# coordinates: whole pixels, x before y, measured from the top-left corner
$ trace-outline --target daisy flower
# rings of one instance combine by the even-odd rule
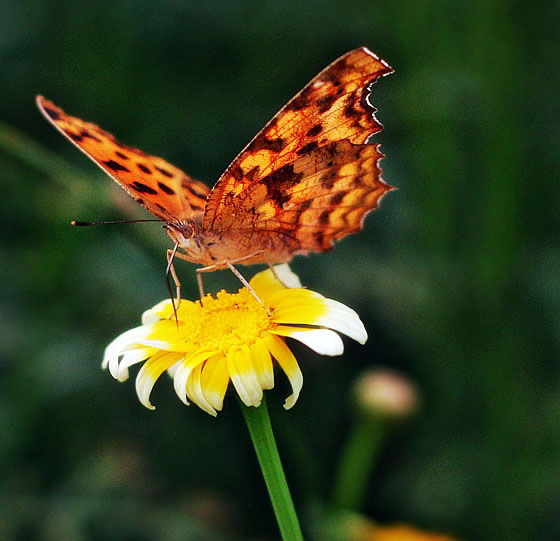
[[[180,300],[175,317],[171,300],[167,299],[143,313],[142,325],[121,334],[107,346],[102,364],[119,382],[128,379],[130,366],[143,362],[136,379],[136,390],[141,404],[153,410],[150,395],[156,381],[166,370],[172,376],[175,392],[187,406],[190,400],[213,417],[222,409],[225,394],[231,381],[242,402],[247,406],[259,406],[263,398],[263,391],[274,387],[274,365],[278,364],[291,383],[292,393],[285,401],[284,408],[289,409],[295,404],[302,388],[303,378],[297,361],[285,341],[286,337],[298,340],[322,355],[340,355],[343,351],[343,344],[338,331],[364,344],[367,339],[367,333],[356,312],[341,303],[304,288],[286,263],[256,274],[249,282],[252,292],[245,287],[233,294],[222,290],[214,297],[208,295],[199,301]]]

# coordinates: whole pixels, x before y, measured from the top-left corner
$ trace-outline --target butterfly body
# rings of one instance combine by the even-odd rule
[[[248,231],[242,238],[235,234],[224,233],[220,235],[212,231],[205,231],[195,222],[168,223],[166,228],[170,237],[182,252],[181,258],[210,268],[214,270],[228,267],[227,263],[249,265],[262,263],[275,264],[290,261],[295,254],[289,247],[285,238],[276,240],[276,235],[265,235],[261,232],[253,237]]]
[[[162,159],[121,143],[112,135],[93,124],[72,116],[41,96],[37,98],[38,107],[49,121],[129,193],[132,197],[163,222],[181,257],[212,270],[233,264],[278,263],[290,261],[294,255],[329,250],[335,241],[361,229],[366,214],[377,208],[382,197],[393,188],[382,180],[379,162],[382,157],[378,144],[370,144],[370,136],[382,130],[370,98],[372,85],[380,77],[393,72],[392,68],[368,49],[360,48],[345,54],[324,69],[284,106],[233,161],[211,190]]]

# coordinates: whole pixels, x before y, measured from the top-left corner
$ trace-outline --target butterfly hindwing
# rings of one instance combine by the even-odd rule
[[[182,171],[161,158],[149,155],[138,149],[122,144],[112,135],[93,124],[67,114],[60,108],[50,101],[38,95],[37,103],[40,110],[51,123],[118,183],[137,201],[158,218],[165,220],[189,219],[203,211],[209,190],[207,186],[190,178]]]

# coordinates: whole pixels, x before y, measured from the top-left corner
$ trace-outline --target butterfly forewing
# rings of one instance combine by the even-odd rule
[[[209,190],[207,186],[190,178],[182,171],[161,158],[149,155],[138,149],[122,144],[112,135],[93,124],[67,114],[60,108],[50,101],[38,95],[37,102],[40,110],[51,123],[107,173],[137,201],[157,217],[165,221],[172,221],[184,219],[191,219],[196,215],[202,213]]]
[[[375,117],[375,110],[369,99],[371,85],[380,77],[393,71],[389,65],[364,47],[345,54],[322,71],[288,102],[231,164],[211,192],[204,217],[204,227],[216,231],[236,231],[240,235],[250,235],[256,245],[260,235],[262,245],[272,245],[270,238],[280,236],[290,245],[289,252],[323,251],[331,247],[332,241],[360,229],[365,214],[377,207],[382,196],[392,188],[382,180],[378,161],[382,156],[376,144],[367,144],[370,136],[383,129]]]

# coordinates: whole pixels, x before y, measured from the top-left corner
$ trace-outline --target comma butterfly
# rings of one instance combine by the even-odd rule
[[[140,204],[162,221],[175,246],[168,254],[202,265],[198,272],[217,270],[238,263],[246,264],[287,262],[296,254],[327,251],[334,241],[360,230],[366,213],[377,208],[382,197],[393,188],[382,180],[379,162],[383,155],[369,139],[383,128],[374,115],[376,111],[370,100],[372,86],[378,78],[393,72],[391,66],[364,47],[349,52],[337,59],[317,75],[278,112],[232,162],[211,190],[164,160],[123,144],[96,125],[69,115],[44,97],[37,96],[38,107],[49,121],[106,172]]]

